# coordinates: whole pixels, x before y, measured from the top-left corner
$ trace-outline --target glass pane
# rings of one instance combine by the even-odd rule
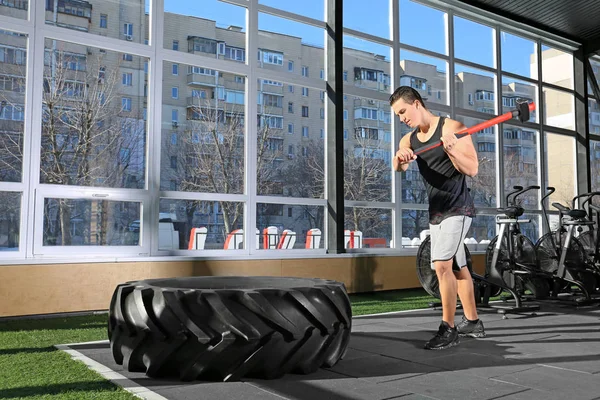
[[[100,1],[62,0],[45,0],[45,23],[76,31],[90,33],[137,43],[147,43],[149,24],[149,0],[104,0]]]
[[[447,13],[418,3],[410,0],[400,0],[400,42],[406,44],[447,55],[446,36],[446,23]],[[420,21],[427,20],[427,34],[424,34],[423,27]]]
[[[344,177],[345,199],[360,201],[391,201],[391,110],[388,102],[356,97],[352,97],[348,100],[353,105],[349,108],[355,112],[350,113],[348,122],[345,122],[345,135],[347,139],[344,143],[345,152],[344,163]]]
[[[454,43],[455,57],[490,67],[495,67],[495,61],[494,47],[495,38],[495,30],[488,26],[484,25],[459,17],[454,17]]]
[[[344,35],[344,81],[354,82],[354,86],[366,89],[378,91],[387,93],[391,93],[390,68],[390,57],[391,49],[387,46],[374,43],[366,40]]]
[[[545,108],[544,123],[548,125],[554,126],[567,129],[575,129],[574,97],[572,94],[547,88],[543,88],[544,100]]]
[[[497,133],[497,125],[483,130],[470,136],[476,149],[479,162],[478,174],[473,177],[467,177],[467,184],[470,189],[476,207],[496,207],[497,203],[497,195],[496,191],[497,177],[496,163]],[[484,122],[484,120],[461,116],[457,116],[457,120],[461,122],[468,127]]]
[[[177,75],[166,73],[163,78],[163,95],[161,167],[161,190],[214,193],[243,193],[244,165],[245,77],[206,68],[181,64]],[[172,72],[172,63],[164,61],[164,69]]]
[[[597,100],[592,99],[588,99],[589,123],[589,133],[592,134],[600,135],[600,105]]]
[[[29,0],[4,0],[0,2],[0,15],[23,19],[28,19]]]
[[[17,192],[0,192],[0,252],[5,251],[19,251],[20,229],[21,203],[22,194]]]
[[[343,23],[345,27],[369,34],[386,38],[390,38],[389,17],[389,10],[390,0],[372,0],[367,6],[363,0],[344,0],[343,9]]]
[[[503,127],[503,133],[504,147],[503,151],[504,161],[504,185],[505,193],[509,193],[515,185],[525,187],[533,185],[539,185],[538,176],[538,156],[537,152],[538,138],[538,131],[526,128],[504,124]],[[540,194],[540,190],[532,190],[523,194],[518,197],[522,206],[526,209],[539,209]]]
[[[529,214],[525,213],[521,218],[528,219],[532,222],[526,223],[520,223],[519,225],[522,233],[527,237],[535,244],[540,236],[541,225],[543,217],[537,214]],[[538,206],[539,209],[539,203]]]
[[[99,186],[119,188],[141,188],[145,187],[146,97],[147,75],[143,72],[146,59],[134,56],[130,59],[124,54],[53,40],[46,40],[43,105],[41,164],[40,179],[42,183],[87,186]]]
[[[258,248],[263,249],[311,249],[324,248],[325,239],[324,232],[324,216],[325,208],[319,206],[271,204],[257,203],[257,221],[259,240]]]
[[[271,7],[278,8],[282,10],[319,20],[324,20],[324,0],[308,0],[301,2],[295,2],[276,0],[259,0],[258,3]],[[349,0],[345,0],[344,3],[344,4]]]
[[[592,66],[592,70],[594,74],[595,79],[598,85],[600,86],[600,60],[598,59],[590,58],[590,62]],[[591,88],[589,84],[588,85],[588,89],[589,93],[593,93]]]
[[[505,32],[501,32],[502,66],[502,70],[508,72],[516,74],[534,79],[538,79],[537,74],[537,45],[535,41]]]
[[[392,238],[392,210],[357,207],[345,207],[345,248],[385,247],[386,248],[390,247],[389,243]]]
[[[400,50],[400,84],[406,86],[410,86],[418,90],[426,104],[433,103],[448,105],[449,103],[447,92],[447,62],[441,59],[426,56],[405,50]]]
[[[245,62],[246,58],[245,42],[246,20],[246,8],[233,5],[217,0],[204,0],[197,2],[188,2],[181,0],[165,0],[164,5],[165,13],[164,48],[172,50],[192,53],[204,56],[241,62]]]
[[[472,219],[471,226],[465,238],[466,243],[471,253],[475,251],[481,252],[485,252],[490,242],[497,234],[497,227],[495,215],[478,214],[475,218]]]
[[[22,178],[24,119],[25,109],[26,70],[27,52],[27,35],[0,30],[0,181],[9,182],[20,182]],[[0,7],[1,12],[6,7]]]
[[[322,71],[324,67],[324,33],[323,29],[267,14],[259,13],[258,57],[259,67],[269,70],[281,71],[313,78],[319,77],[323,79]]]
[[[502,114],[516,109],[516,101],[521,99],[536,103],[536,109],[530,112],[530,117],[528,121],[533,122],[537,122],[538,111],[539,105],[537,101],[538,95],[538,86],[528,82],[518,80],[503,76],[502,81]]]
[[[456,64],[455,69],[456,74],[455,78],[456,100],[456,106],[462,108],[473,110],[489,114],[496,114],[496,75],[489,72]]]
[[[257,186],[258,194],[311,198],[322,198],[324,191],[325,92],[317,89],[291,85],[284,82],[262,79],[258,79],[258,91],[257,164]]]
[[[78,199],[45,198],[44,203],[44,217],[43,246],[140,246],[140,237],[141,203],[136,202]]]
[[[564,52],[560,50],[546,46],[542,46],[542,78],[543,82],[558,85],[569,89],[573,89],[574,66],[573,55],[570,53]],[[537,61],[532,62],[532,68],[537,68]]]
[[[549,204],[556,202],[560,203],[571,208],[571,202],[576,192],[576,184],[577,180],[575,152],[575,138],[558,134],[548,133],[546,136],[545,151],[547,155],[548,186],[556,187],[556,191],[549,197]],[[557,211],[552,206],[551,211]]]
[[[175,250],[244,249],[244,242],[243,224],[244,214],[244,203],[236,202],[168,199],[162,198],[159,204],[159,250]]]
[[[403,208],[402,213],[402,237],[400,246],[394,246],[397,248],[418,248],[422,241],[426,236],[430,227],[429,226],[429,215],[427,210],[420,210]]]
[[[591,186],[591,191],[600,191],[600,141],[590,140],[590,164]]]

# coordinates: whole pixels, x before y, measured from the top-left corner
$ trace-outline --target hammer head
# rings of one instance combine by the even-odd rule
[[[529,104],[527,99],[517,99],[516,102],[516,108],[518,112],[518,117],[519,121],[524,122],[529,120],[530,118],[530,111]]]

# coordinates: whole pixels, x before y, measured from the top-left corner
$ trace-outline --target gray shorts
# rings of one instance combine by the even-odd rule
[[[464,241],[471,224],[472,218],[465,216],[451,216],[443,220],[440,224],[434,225],[430,224],[431,254],[431,268],[435,270],[434,261],[446,261],[455,258],[455,262],[453,266],[453,270],[467,266],[467,262]]]

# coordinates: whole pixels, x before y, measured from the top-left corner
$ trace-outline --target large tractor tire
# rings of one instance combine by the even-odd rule
[[[323,367],[333,367],[344,355],[348,345],[352,321],[351,304],[344,284],[332,280],[277,277],[188,277],[182,278],[144,280],[124,283],[117,286],[112,297],[109,313],[108,334],[114,360],[131,372],[142,372],[151,377],[176,377],[185,381],[200,379],[207,380],[234,381],[246,377],[269,379],[279,378],[287,373],[309,374]]]

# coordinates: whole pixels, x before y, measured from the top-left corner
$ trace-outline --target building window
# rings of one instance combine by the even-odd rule
[[[128,97],[123,97],[122,100],[122,110],[125,111],[131,111],[132,107],[132,99]]]
[[[309,137],[309,127],[307,126],[303,126],[302,129],[302,136],[305,137]]]
[[[293,102],[289,102],[288,105],[288,113],[292,113],[294,112],[293,109]]]
[[[122,84],[125,86],[132,86],[132,73],[123,73],[122,78]]]
[[[177,40],[173,40],[172,43],[172,50],[178,51],[179,49],[179,41]]]
[[[309,110],[308,106],[302,106],[302,117],[309,117]]]
[[[178,99],[179,97],[178,87],[172,87],[172,98],[174,99]]]
[[[302,66],[302,76],[307,77],[309,77],[309,67],[307,66]]]
[[[309,89],[307,87],[303,87],[302,90],[302,95],[304,96],[308,96],[309,94]]]
[[[288,61],[288,70],[289,72],[293,72],[294,68],[294,62],[292,61]]]
[[[179,65],[177,64],[172,64],[172,75],[176,76],[178,75]]]
[[[100,28],[104,28],[105,29],[107,28],[107,24],[108,16],[107,14],[100,14]]]
[[[126,40],[132,40],[133,38],[133,24],[131,23],[124,23],[123,28],[123,33],[125,37]]]
[[[263,51],[263,62],[269,64],[279,65],[283,65],[283,54],[281,53],[277,53],[269,51]]]

